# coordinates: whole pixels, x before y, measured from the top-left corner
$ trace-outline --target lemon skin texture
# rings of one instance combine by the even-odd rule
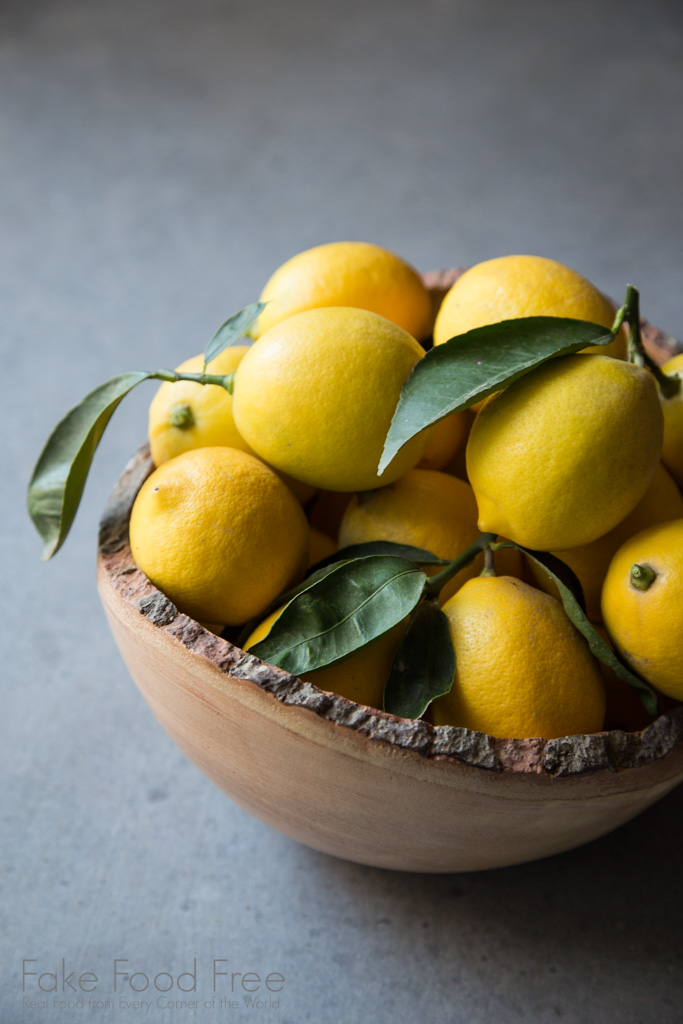
[[[683,498],[674,480],[661,462],[644,496],[632,512],[610,532],[587,545],[561,552],[555,552],[576,574],[582,586],[588,618],[594,623],[601,623],[601,597],[603,584],[611,559],[622,544],[631,536],[652,525],[683,517]],[[528,562],[535,582],[543,589],[559,598],[556,586],[536,563]],[[637,703],[642,707],[636,696]]]
[[[683,700],[683,519],[675,520],[648,528],[626,541],[613,557],[606,576],[602,596],[602,610],[605,627],[616,648],[630,667],[663,693],[677,700]],[[649,566],[657,574],[648,589],[640,590],[632,585],[631,566]]]
[[[594,732],[602,729],[605,707],[604,687],[600,670],[587,645],[554,598],[515,578],[503,577],[478,577],[469,581],[443,606],[456,653],[456,675],[451,692],[431,704],[433,724],[459,726],[504,738],[556,738],[560,736]]]
[[[518,543],[535,549],[559,551],[587,544],[611,530],[628,515],[644,495],[658,465],[663,437],[663,418],[654,377],[645,369],[601,355],[571,355],[550,360],[487,400],[472,426],[467,447],[467,471],[479,505],[479,529],[501,534]]]
[[[304,574],[309,548],[308,526],[300,504],[279,477],[256,457],[232,448],[213,447],[196,449],[161,464],[143,484],[133,505],[130,522],[130,544],[135,563],[180,610],[199,621],[237,626],[260,614],[278,595]]]
[[[267,330],[292,314],[308,309],[333,306],[351,306],[375,312],[396,323],[418,339],[426,338],[431,332],[432,324],[431,298],[419,274],[400,257],[379,246],[362,242],[337,242],[314,247],[291,258],[275,272],[264,287],[260,300],[268,303],[251,332],[254,338],[258,338]]]
[[[328,692],[334,693],[357,703],[381,710],[383,706],[383,694],[395,653],[407,625],[407,619],[399,623],[367,647],[351,655],[345,661],[304,674],[301,678]],[[265,637],[283,609],[279,608],[269,616],[255,629],[246,642],[244,650],[248,650]]]
[[[573,270],[551,259],[526,255],[513,255],[484,261],[465,271],[445,296],[434,324],[434,343],[438,345],[469,330],[505,320],[534,316],[550,316],[586,320],[610,328],[615,318],[615,308],[589,281]],[[596,352],[623,359],[626,353],[626,332],[623,328],[609,346],[592,346],[583,351]]]
[[[677,395],[670,398],[661,397],[664,419],[664,437],[662,453],[662,459],[681,488],[683,488],[683,384]],[[675,375],[683,380],[683,354],[679,354],[663,365],[662,370],[669,375]]]
[[[272,328],[253,345],[236,370],[233,395],[233,416],[240,433],[265,462],[298,480],[326,490],[350,492],[371,489],[393,481],[415,465],[422,456],[430,433],[424,432],[406,444],[379,478],[376,470],[402,385],[417,362],[425,352],[409,333],[375,313],[347,307],[331,307],[298,313]]]
[[[391,485],[354,496],[348,506],[341,524],[339,536],[340,549],[349,545],[381,540],[423,548],[443,559],[454,560],[479,537],[476,502],[471,487],[460,479],[438,471],[415,468]],[[439,599],[446,600],[468,579],[482,569],[482,557],[459,573],[443,588]],[[429,576],[438,573],[443,567],[424,567]]]
[[[218,385],[203,385],[188,381],[162,383],[151,402],[148,420],[148,434],[152,458],[156,466],[184,452],[195,448],[211,446],[233,447],[251,453],[250,448],[235,426],[232,414],[232,397],[226,389]],[[207,365],[207,373],[224,375],[234,372],[248,350],[248,346],[229,346]],[[190,373],[202,373],[204,364],[201,354],[187,360],[176,368],[177,372]],[[173,418],[178,407],[184,407],[188,424],[183,426],[174,425]]]

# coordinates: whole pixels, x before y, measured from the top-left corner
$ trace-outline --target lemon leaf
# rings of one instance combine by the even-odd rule
[[[344,660],[357,651],[373,642],[407,616],[420,600],[427,577],[414,563],[394,556],[373,555],[336,564],[312,585],[292,599],[272,626],[268,636],[250,648],[250,653],[293,674],[297,675]]]
[[[401,717],[415,719],[420,718],[433,700],[449,692],[454,680],[456,661],[447,618],[435,601],[429,600],[418,604],[411,615],[410,621],[396,652],[384,692],[384,710]]]
[[[207,344],[204,353],[204,368],[224,350],[246,334],[255,322],[267,303],[261,302],[255,302],[244,308],[226,320],[217,330]]]
[[[108,422],[119,403],[138,383],[154,375],[148,372],[140,371],[120,375],[109,380],[91,392],[63,418],[53,431],[39,458],[29,483],[27,501],[29,514],[44,543],[43,560],[47,560],[59,550],[69,532],[80,502],[93,456]]]
[[[385,443],[378,469],[382,473],[404,444],[421,431],[456,411],[465,409],[512,382],[551,358],[577,352],[590,345],[608,345],[614,337],[608,328],[586,321],[543,316],[508,320],[475,329],[453,338],[427,352],[416,364],[403,386]]]
[[[316,570],[332,564],[338,561],[378,554],[398,556],[421,565],[440,565],[444,566],[450,564],[450,560],[440,558],[425,549],[409,545],[387,541],[377,540],[349,545],[340,549],[319,562],[312,568]]]
[[[587,641],[591,651],[598,660],[613,670],[616,675],[634,691],[649,714],[656,717],[659,713],[656,695],[650,686],[626,666],[597,632],[585,613],[580,585],[572,570],[557,557],[546,552],[535,551],[507,541],[494,546],[516,548],[527,555],[549,575],[558,588],[566,614],[570,620]],[[582,598],[580,602],[569,581],[574,577]]]

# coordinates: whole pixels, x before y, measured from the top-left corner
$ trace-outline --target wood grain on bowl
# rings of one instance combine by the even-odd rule
[[[562,852],[606,833],[640,813],[683,780],[683,707],[667,712],[640,733],[616,731],[557,739],[502,740],[467,730],[395,718],[316,688],[246,653],[182,614],[134,565],[128,542],[128,518],[135,495],[153,466],[145,448],[125,468],[101,522],[98,569],[98,587],[114,637],[133,678],[156,717],[184,753],[230,798],[277,830],[309,846],[349,860],[392,869],[429,872],[472,871],[514,864]],[[661,362],[677,343],[645,324],[645,340]],[[462,270],[424,275],[437,301]]]

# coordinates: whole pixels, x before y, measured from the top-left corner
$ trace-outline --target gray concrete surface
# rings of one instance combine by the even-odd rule
[[[23,491],[34,460],[53,423],[94,384],[125,369],[176,363],[199,349],[225,316],[255,298],[266,276],[287,256],[320,241],[358,237],[389,246],[425,270],[515,252],[546,254],[574,266],[618,298],[628,280],[640,287],[646,316],[683,337],[682,245],[683,97],[681,7],[672,3],[463,0],[304,2],[184,0],[3,0],[0,11],[0,313],[3,368],[2,692],[2,1024],[253,1021],[309,1022],[589,1022],[617,1019],[623,1024],[672,1024],[681,1020],[683,789],[635,821],[585,848],[539,863],[491,873],[441,877],[394,874],[347,864],[299,847],[234,807],[189,764],[157,725],[127,675],[107,630],[93,580],[96,521],[118,472],[143,435],[150,389],[126,400],[103,443],[73,535],[54,563],[38,563],[40,544],[25,516]],[[197,1011],[121,1006],[113,990],[114,960],[149,976],[191,971],[197,957]],[[100,983],[91,998],[115,1001],[111,1008],[22,1005],[22,960],[38,973],[62,970],[97,973]],[[226,958],[230,970],[284,975],[278,1008],[204,1007],[212,997],[211,961]]]

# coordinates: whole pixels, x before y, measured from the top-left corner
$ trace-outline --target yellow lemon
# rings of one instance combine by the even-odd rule
[[[403,382],[425,351],[409,333],[375,313],[348,307],[330,307],[295,314],[259,337],[236,369],[232,413],[240,433],[263,460],[279,470],[312,486],[335,491],[356,491],[374,488],[397,479],[420,460],[429,437],[425,431],[405,445],[380,477],[376,470]]]
[[[232,415],[232,395],[220,385],[203,385],[189,381],[163,382],[150,404],[148,433],[151,455],[156,466],[186,451],[201,447],[230,447],[254,454],[251,448],[238,431]],[[207,365],[206,373],[226,375],[234,372],[250,346],[230,346]],[[282,473],[277,473],[303,505],[316,493],[316,489]],[[198,355],[187,360],[175,369],[178,373],[200,373],[203,369],[203,355]]]
[[[451,692],[431,704],[434,724],[464,727],[503,738],[555,737],[600,731],[604,720],[605,696],[601,672],[586,643],[564,613],[561,605],[552,597],[512,577],[489,576],[471,579],[444,606],[456,655],[456,675]]]
[[[603,621],[616,648],[631,668],[663,693],[678,700],[683,700],[683,518],[643,530],[625,542],[612,559],[605,579],[602,596]]]
[[[408,621],[403,620],[369,646],[353,654],[342,662],[304,674],[301,678],[328,692],[334,693],[357,703],[381,710],[383,706],[383,694],[395,653]],[[269,616],[255,629],[246,642],[244,649],[248,650],[265,637],[283,609],[279,608]]]
[[[662,459],[679,485],[683,489],[683,384],[677,395],[670,398],[661,397],[664,417],[664,437],[662,453]],[[665,373],[676,376],[683,380],[683,352],[669,360],[662,368]]]
[[[376,245],[362,242],[341,242],[321,245],[296,255],[281,266],[265,285],[260,300],[268,303],[251,332],[255,339],[288,316],[308,309],[333,306],[351,306],[375,312],[396,323],[418,339],[426,338],[431,332],[432,318],[430,297],[418,273],[402,259],[391,252]]]
[[[586,320],[610,328],[615,318],[615,308],[590,282],[573,270],[551,259],[526,255],[513,255],[489,260],[475,265],[460,276],[445,296],[434,325],[434,343],[438,345],[469,330],[505,320],[533,316],[550,316]],[[585,350],[623,358],[626,351],[626,331],[622,330],[609,346],[590,347]]]
[[[152,458],[156,466],[182,453],[196,448],[214,446],[229,447],[251,452],[250,447],[236,428],[232,414],[232,396],[220,385],[203,385],[188,381],[162,383],[150,404],[148,433]],[[225,375],[234,372],[248,350],[248,346],[229,346],[207,366],[207,373]],[[203,369],[203,355],[198,355],[187,360],[176,368],[179,373],[201,373]]]
[[[625,362],[598,355],[572,355],[549,360],[485,402],[472,427],[467,448],[467,472],[478,502],[480,530],[503,534],[518,543],[535,549],[560,551],[587,544],[611,530],[628,515],[644,495],[659,462],[663,432],[663,419],[656,385],[651,372]]]
[[[577,574],[583,590],[587,615],[592,622],[601,622],[600,604],[603,582],[613,555],[628,538],[649,526],[683,516],[683,498],[675,482],[661,462],[644,496],[632,512],[610,532],[587,545],[555,553]],[[557,588],[547,575],[534,563],[530,563],[530,569],[537,584],[552,595],[557,595]]]
[[[253,456],[232,448],[213,447],[195,449],[163,463],[144,483],[136,498],[130,518],[130,542],[134,560],[151,581],[171,599],[181,611],[202,622],[238,625],[257,615],[304,573],[308,554],[308,526],[299,502],[274,472]]]
[[[340,527],[339,547],[379,540],[411,545],[428,550],[440,558],[454,560],[479,537],[476,502],[471,487],[461,479],[433,470],[413,469],[394,483],[383,488],[358,494],[349,503]],[[457,574],[442,591],[441,600],[446,600],[468,579],[481,569],[481,557],[476,563]],[[440,572],[441,566],[429,570],[430,575]]]

